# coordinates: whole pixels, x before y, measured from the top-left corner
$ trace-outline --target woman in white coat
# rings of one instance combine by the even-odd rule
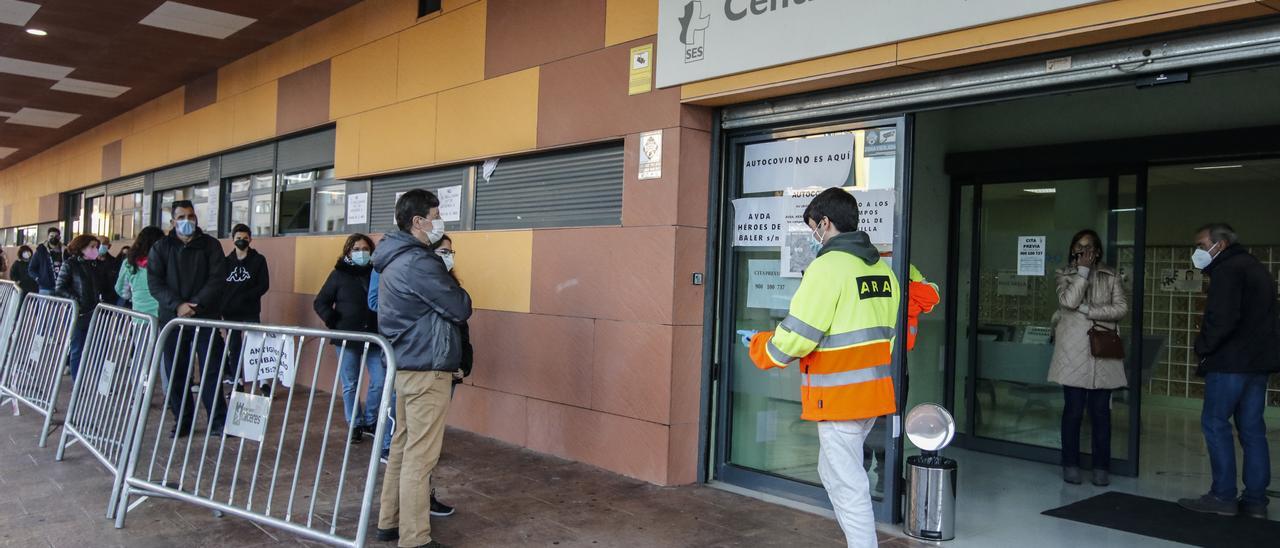
[[[1090,417],[1092,437],[1093,484],[1101,486],[1108,485],[1111,447],[1111,424],[1110,407],[1112,390],[1127,386],[1123,360],[1093,357],[1088,331],[1097,324],[1114,330],[1129,311],[1122,279],[1114,268],[1101,262],[1105,255],[1101,240],[1093,230],[1082,230],[1072,238],[1069,250],[1070,263],[1056,272],[1057,280],[1058,309],[1055,314],[1055,345],[1048,380],[1064,387],[1064,406],[1061,426],[1063,478],[1069,484],[1081,484],[1079,463],[1081,422],[1086,411]]]

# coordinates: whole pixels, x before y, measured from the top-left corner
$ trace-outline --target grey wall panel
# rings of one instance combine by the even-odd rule
[[[273,171],[275,163],[275,144],[273,143],[226,154],[221,157],[221,168],[220,177],[224,179],[236,176]]]
[[[210,162],[208,159],[169,168],[155,172],[154,190],[158,191],[186,186],[191,184],[208,183],[210,175]]]
[[[434,191],[444,187],[463,186],[462,220],[457,222],[446,222],[446,231],[468,230],[471,206],[467,190],[472,165],[451,167],[430,171],[399,175],[375,179],[371,183],[370,215],[371,225],[370,230],[376,232],[386,232],[396,229],[394,218],[394,206],[398,194],[414,189],[421,189]]]
[[[621,225],[624,170],[624,155],[622,143],[605,146],[554,152],[530,157],[501,160],[489,181],[478,180],[476,184],[475,229],[497,229]]]
[[[277,168],[280,174],[284,174],[312,169],[332,167],[334,163],[335,137],[336,132],[333,128],[279,141],[277,152],[279,157]]]

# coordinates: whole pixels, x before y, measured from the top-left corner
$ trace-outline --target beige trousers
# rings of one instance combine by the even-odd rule
[[[399,547],[421,546],[431,542],[430,527],[430,477],[441,453],[453,376],[447,372],[398,371],[395,380],[397,421],[388,457],[382,489],[378,525],[380,529],[400,528]]]

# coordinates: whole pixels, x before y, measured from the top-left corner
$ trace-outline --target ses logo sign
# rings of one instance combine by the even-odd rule
[[[861,49],[884,44],[1099,2],[1107,0],[685,0],[659,0],[659,25],[656,69],[658,87],[665,87]]]

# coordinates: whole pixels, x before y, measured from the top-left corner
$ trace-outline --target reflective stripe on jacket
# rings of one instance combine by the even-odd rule
[[[891,351],[895,334],[900,295],[899,284],[887,263],[876,260],[872,263],[841,249],[822,254],[810,264],[791,303],[788,317],[781,322],[776,331],[757,334],[751,341],[750,356],[760,369],[785,366],[799,358],[803,377],[801,385],[802,419],[816,421],[839,421],[872,418],[897,412],[891,372]]]

